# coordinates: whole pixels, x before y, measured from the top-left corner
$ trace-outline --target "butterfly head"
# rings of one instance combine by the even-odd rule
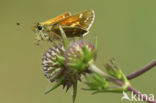
[[[37,22],[39,23],[34,23],[33,28],[32,28],[35,33],[39,33],[44,31],[44,27],[41,23]]]
[[[35,37],[39,40],[47,40],[48,38],[48,33],[47,35],[48,30],[49,30],[47,25],[42,23],[38,23],[40,22],[36,23],[32,26],[34,27],[32,28],[35,33],[36,33],[37,37]]]

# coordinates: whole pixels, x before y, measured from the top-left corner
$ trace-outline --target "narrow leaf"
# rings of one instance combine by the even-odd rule
[[[45,94],[47,94],[52,91],[58,87],[62,84],[63,79],[59,79],[61,80],[57,81],[55,85],[54,85],[45,92]]]

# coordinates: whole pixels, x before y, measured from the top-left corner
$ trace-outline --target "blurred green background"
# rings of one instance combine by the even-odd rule
[[[36,46],[35,46],[33,42],[35,35],[31,30],[31,27],[34,22],[47,20],[67,11],[71,11],[73,13],[78,12],[82,10],[91,9],[95,10],[96,17],[93,25],[90,30],[91,32],[85,38],[94,40],[95,33],[98,37],[98,57],[96,63],[100,68],[103,68],[103,64],[113,57],[116,58],[123,71],[127,74],[137,70],[138,69],[156,58],[156,0],[0,0],[0,67],[0,103],[72,103],[71,96],[72,95],[71,90],[67,93],[61,87],[52,92],[47,95],[44,94],[44,91],[51,85],[48,81],[43,75],[42,66],[41,67],[42,50]],[[120,94],[102,93],[104,94],[91,95],[91,92],[85,92],[80,89],[85,86],[80,83],[76,103],[121,103],[120,99],[122,95]],[[135,79],[131,81],[132,84],[135,88],[144,93],[150,94],[150,93],[154,94],[156,99],[156,67],[154,69]],[[19,21],[26,26],[20,27],[15,23]],[[124,103],[131,103],[126,101],[121,102]]]

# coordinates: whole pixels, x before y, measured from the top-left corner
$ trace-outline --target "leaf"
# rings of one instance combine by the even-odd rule
[[[47,94],[55,89],[61,85],[64,79],[63,78],[61,79],[58,81],[57,81],[55,85],[54,85],[45,92],[45,94]]]

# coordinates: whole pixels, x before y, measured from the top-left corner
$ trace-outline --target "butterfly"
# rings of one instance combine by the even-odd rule
[[[60,30],[58,25],[60,25],[65,33],[67,37],[79,37],[83,36],[87,34],[94,20],[95,16],[94,11],[92,10],[85,10],[72,15],[71,14],[70,12],[63,13],[63,14],[51,19],[44,22],[39,22],[33,25],[33,31],[37,34],[36,39],[38,41],[42,40],[51,41],[51,43],[54,39],[58,38],[57,39],[61,37]]]

